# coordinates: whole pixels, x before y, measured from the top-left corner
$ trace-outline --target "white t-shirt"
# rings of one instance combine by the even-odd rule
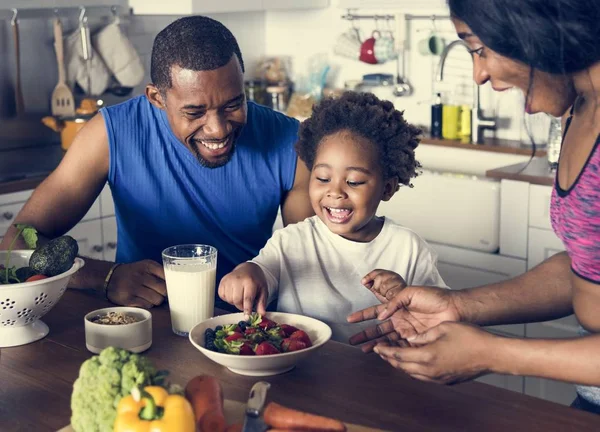
[[[373,322],[350,324],[345,320],[348,314],[380,303],[373,293],[359,283],[366,274],[375,269],[383,269],[396,272],[404,278],[408,285],[447,287],[437,269],[437,255],[421,237],[411,230],[399,225],[387,218],[378,236],[369,243],[353,242],[331,232],[316,215],[301,222],[276,231],[256,258],[251,260],[263,269],[268,285],[270,301],[278,294],[277,311],[306,315],[324,321],[332,328],[334,340],[347,343],[349,337],[372,325]]]

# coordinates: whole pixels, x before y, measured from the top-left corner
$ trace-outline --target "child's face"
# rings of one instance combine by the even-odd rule
[[[309,192],[311,203],[316,215],[323,221],[332,232],[353,241],[367,242],[373,240],[380,231],[381,225],[374,217],[378,206],[381,200],[389,200],[396,190],[398,183],[397,179],[384,180],[379,162],[376,148],[367,140],[348,131],[341,131],[324,138],[319,144],[309,184]]]

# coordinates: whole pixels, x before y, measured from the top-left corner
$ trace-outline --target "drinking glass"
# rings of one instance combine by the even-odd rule
[[[198,323],[214,316],[214,307],[217,258],[217,249],[211,245],[193,244],[184,244],[170,247],[165,249],[162,254],[166,283],[168,300],[173,332],[180,336],[188,336],[191,329]]]

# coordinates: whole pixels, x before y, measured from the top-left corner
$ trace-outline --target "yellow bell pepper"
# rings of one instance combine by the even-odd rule
[[[117,415],[114,427],[114,432],[195,432],[195,417],[190,403],[185,397],[178,395],[170,395],[164,388],[157,386],[149,386],[141,390],[135,387],[131,394],[121,399],[117,407]]]

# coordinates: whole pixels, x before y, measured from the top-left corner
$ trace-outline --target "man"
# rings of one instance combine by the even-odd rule
[[[81,219],[108,181],[114,198],[118,228],[117,264],[87,259],[86,265],[72,280],[71,287],[104,290],[108,298],[115,303],[148,308],[162,303],[166,294],[161,251],[168,246],[185,243],[213,244],[218,250],[218,279],[229,272],[238,264],[256,256],[268,239],[280,205],[284,224],[297,222],[313,214],[307,192],[309,172],[303,163],[299,163],[293,147],[298,129],[298,121],[245,100],[242,56],[234,36],[219,22],[206,17],[192,16],[177,20],[158,34],[154,42],[151,65],[152,84],[147,85],[145,95],[103,110],[79,133],[60,165],[37,189],[17,217],[16,222],[34,225],[43,236],[52,238],[65,233]],[[16,232],[13,226],[6,234],[0,248],[6,248]]]

